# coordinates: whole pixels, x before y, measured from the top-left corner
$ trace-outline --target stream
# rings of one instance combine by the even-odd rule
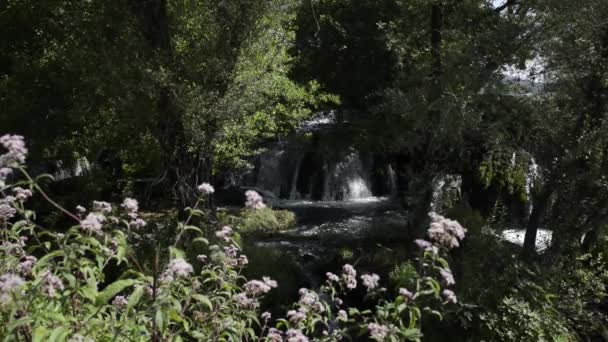
[[[250,261],[245,273],[248,278],[259,278],[266,275],[278,281],[280,287],[272,291],[265,304],[267,308],[280,314],[287,307],[279,307],[277,303],[291,303],[297,300],[299,287],[319,288],[325,280],[325,272],[339,273],[343,264],[350,263],[362,271],[367,270],[386,276],[398,262],[406,259],[411,246],[406,240],[405,218],[389,197],[366,197],[346,201],[313,201],[279,200],[272,204],[274,208],[292,210],[296,215],[298,224],[294,229],[269,238],[250,238],[245,240],[243,248]]]

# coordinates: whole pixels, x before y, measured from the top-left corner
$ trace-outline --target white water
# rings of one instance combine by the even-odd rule
[[[369,171],[365,168],[358,152],[352,152],[339,162],[330,166],[326,165],[326,173],[324,181],[323,198],[324,201],[340,200],[351,200],[372,197],[369,175]]]
[[[502,232],[502,238],[507,241],[518,245],[523,247],[525,236],[525,229],[510,229]],[[546,250],[550,246],[552,238],[552,231],[545,229],[538,229],[537,233],[536,246],[535,245],[536,250],[540,252]]]

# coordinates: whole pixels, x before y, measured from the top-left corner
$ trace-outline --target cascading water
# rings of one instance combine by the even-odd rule
[[[269,191],[278,196],[280,195],[282,174],[282,160],[285,153],[283,149],[277,147],[268,150],[260,155],[256,181],[255,185],[257,188]]]
[[[433,191],[431,205],[431,210],[440,214],[445,214],[445,212],[461,199],[461,193],[462,177],[459,175],[444,175],[438,177],[433,180]]]
[[[324,183],[323,200],[327,201],[342,200],[352,200],[364,198],[372,196],[370,182],[369,171],[365,168],[361,159],[360,153],[356,152],[352,152],[342,160],[330,166],[326,166],[326,173]]]

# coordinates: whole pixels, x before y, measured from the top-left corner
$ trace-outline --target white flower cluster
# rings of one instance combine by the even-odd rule
[[[357,287],[357,282],[356,277],[357,273],[353,266],[349,264],[345,264],[342,269],[342,279],[344,282],[347,289],[351,289],[351,290]]]
[[[363,285],[368,289],[368,291],[372,290],[378,287],[379,282],[379,278],[380,279],[378,275],[373,273],[371,274],[365,274],[360,277],[362,280]]]
[[[244,284],[244,288],[247,293],[252,296],[256,296],[268,293],[272,288],[276,288],[278,285],[276,281],[271,279],[268,277],[263,277],[263,280],[252,280]]]
[[[32,274],[32,271],[34,266],[37,261],[37,258],[33,256],[28,255],[28,256],[23,257],[17,267],[18,272],[23,276],[28,276]]]
[[[21,289],[25,283],[23,279],[15,274],[8,273],[0,276],[0,304],[6,305],[10,302],[11,298],[11,294],[15,293]]]
[[[220,230],[215,232],[216,237],[217,237],[225,241],[225,242],[229,242],[232,234],[233,230],[230,226],[225,226]]]
[[[214,193],[215,191],[214,187],[208,183],[202,183],[197,187],[200,192],[204,195],[210,195]]]
[[[0,143],[8,152],[4,154],[0,155],[0,168],[12,168],[17,167],[25,162],[28,152],[27,148],[25,146],[24,137],[19,135],[13,135],[7,134],[0,137]]]
[[[162,274],[160,278],[162,282],[170,282],[174,281],[177,277],[188,277],[192,272],[193,274],[193,269],[192,265],[187,262],[182,258],[176,258],[171,260]]]
[[[85,219],[80,222],[81,227],[86,233],[90,234],[94,234],[101,235],[102,233],[102,228],[103,224],[106,220],[106,218],[103,214],[99,213],[89,213]]]
[[[49,297],[54,297],[58,291],[63,291],[64,287],[63,283],[60,278],[56,276],[48,270],[45,270],[42,274],[43,293],[44,293]]]
[[[463,240],[467,231],[457,221],[446,218],[438,214],[431,212],[429,215],[431,219],[430,227],[427,232],[430,240],[439,245],[445,247],[448,251],[459,246],[459,241]]]
[[[262,196],[257,192],[253,190],[249,190],[245,192],[246,200],[245,204],[246,208],[247,208],[251,210],[257,210],[266,208],[266,205],[264,204]]]
[[[369,323],[368,326],[367,325],[371,338],[377,341],[385,341],[385,340],[392,330],[387,326],[376,323]]]

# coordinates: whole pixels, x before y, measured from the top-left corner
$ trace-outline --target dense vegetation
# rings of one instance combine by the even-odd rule
[[[608,340],[607,266],[608,184],[608,2],[601,0],[410,0],[241,0],[237,1],[151,0],[80,1],[68,0],[8,0],[0,3],[0,240],[0,333],[5,340],[208,340],[327,341],[355,339],[410,340],[533,341]],[[278,285],[272,279],[248,280],[241,275],[248,261],[240,252],[241,234],[270,235],[295,225],[294,213],[270,209],[257,192],[233,193],[243,175],[255,167],[255,158],[271,142],[318,138],[295,133],[307,119],[332,113],[336,118],[318,149],[337,154],[354,147],[368,151],[392,166],[397,176],[395,198],[406,218],[402,228],[410,237],[401,243],[406,251],[415,242],[421,248],[382,279],[371,273],[360,278],[350,264],[318,288],[301,290],[301,298],[283,320],[269,317],[260,298]],[[456,175],[461,178],[460,195],[449,207],[432,214],[433,184],[442,175]],[[496,233],[508,221],[522,225],[526,233],[522,248],[501,242]],[[538,251],[538,231],[543,228],[553,231],[548,249]]]

